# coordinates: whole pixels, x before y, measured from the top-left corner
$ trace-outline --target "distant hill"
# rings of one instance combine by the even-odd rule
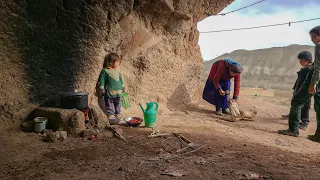
[[[224,54],[212,60],[204,62],[202,77],[202,81],[206,80],[213,62],[217,60],[226,58],[231,59],[243,65],[244,70],[242,74],[242,86],[252,87],[273,88],[281,90],[290,90],[297,76],[296,72],[302,67],[296,57],[302,51],[310,51],[314,55],[314,46],[298,45],[294,44],[286,47],[278,47],[263,49],[249,51],[247,50],[236,50],[230,53]]]

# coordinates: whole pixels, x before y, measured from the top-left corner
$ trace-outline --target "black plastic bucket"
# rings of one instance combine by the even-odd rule
[[[63,94],[62,92],[60,96],[61,100],[61,108],[66,109],[72,109],[77,108],[75,109],[81,110],[87,108],[88,108],[88,93],[86,92],[64,92]]]

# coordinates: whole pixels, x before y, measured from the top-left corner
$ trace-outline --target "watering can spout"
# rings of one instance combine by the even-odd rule
[[[141,109],[143,112],[144,114],[145,112],[145,110],[142,106],[140,102],[139,105]]]

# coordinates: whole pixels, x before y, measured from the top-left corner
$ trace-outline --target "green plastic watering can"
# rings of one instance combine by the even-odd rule
[[[157,113],[158,109],[158,103],[156,102],[148,102],[150,103],[146,103],[146,109],[143,108],[141,104],[139,104],[144,114],[144,119],[145,125],[146,127],[153,128],[155,126],[156,122]],[[154,109],[154,105],[156,105],[156,106]]]

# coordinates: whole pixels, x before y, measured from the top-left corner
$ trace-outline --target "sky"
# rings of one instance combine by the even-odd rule
[[[287,46],[292,44],[313,45],[309,36],[309,31],[314,27],[320,25],[320,19],[317,20],[288,25],[271,27],[256,29],[226,32],[208,33],[209,34],[200,33],[199,43],[203,59],[206,60],[210,60],[225,53],[229,53],[238,49],[243,49],[250,50]],[[198,28],[199,32],[251,27],[257,26],[291,22],[316,18],[320,18],[320,0],[265,0],[265,1],[245,9],[223,16],[211,16],[198,23]],[[260,0],[235,0],[232,4],[225,8],[221,13],[225,13],[251,4]]]

